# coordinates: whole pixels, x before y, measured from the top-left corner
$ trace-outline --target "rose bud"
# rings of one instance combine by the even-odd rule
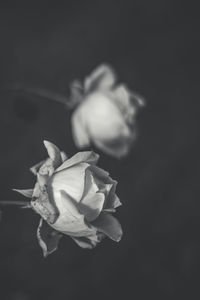
[[[125,84],[117,84],[117,79],[113,70],[107,65],[102,65],[95,69],[84,81],[82,85],[80,81],[71,82],[71,97],[69,103],[70,107],[76,107],[72,116],[72,132],[75,143],[78,148],[84,148],[92,144],[107,154],[119,158],[127,155],[137,135],[136,124],[136,118],[138,111],[145,103],[144,99],[137,94],[129,90]]]
[[[42,217],[37,232],[39,243],[43,250],[44,257],[56,250],[60,238],[64,235],[68,235],[81,247],[90,249],[94,247],[106,236],[115,241],[120,241],[122,234],[121,225],[111,213],[114,213],[117,207],[121,205],[120,201],[115,193],[117,182],[111,179],[107,172],[96,166],[99,156],[95,153],[90,151],[86,152],[80,152],[69,159],[51,142],[43,141],[49,155],[48,159],[31,168],[31,170],[37,177],[37,181],[33,190],[16,190],[25,196],[31,198],[31,207]]]

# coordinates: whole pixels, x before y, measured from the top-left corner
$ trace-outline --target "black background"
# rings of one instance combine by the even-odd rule
[[[8,207],[4,209],[0,229],[0,296],[2,300],[109,299],[199,299],[200,295],[200,200],[199,85],[199,9],[192,1],[158,0],[112,1],[108,0],[94,1],[32,2],[8,2],[0,4],[0,83],[2,87],[15,82],[20,82],[28,86],[38,87],[69,95],[69,83],[75,78],[83,78],[99,64],[106,61],[115,68],[120,79],[147,98],[147,106],[138,120],[140,134],[137,142],[131,153],[126,159],[118,161],[102,154],[99,165],[109,171],[112,177],[118,180],[118,193],[123,205],[117,212],[117,216],[123,226],[124,236],[120,243],[115,243],[107,239],[92,251],[82,250],[68,237],[62,239],[58,251],[44,259],[36,238],[36,233],[39,217],[32,211]],[[20,93],[0,93],[0,137],[1,141],[0,172],[0,200],[22,200],[21,196],[12,192],[12,188],[28,188],[33,186],[34,178],[29,171],[29,167],[47,156],[42,143],[43,139],[51,140],[71,156],[77,151],[71,138],[70,115],[60,104],[33,96]]]

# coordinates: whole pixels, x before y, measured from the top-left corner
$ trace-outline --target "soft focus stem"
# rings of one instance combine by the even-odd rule
[[[0,87],[0,92],[17,92],[21,93],[30,94],[34,95],[38,97],[50,100],[55,101],[61,104],[68,105],[67,97],[58,93],[50,91],[47,89],[26,86],[21,84],[16,83],[14,84],[6,85],[2,87]]]

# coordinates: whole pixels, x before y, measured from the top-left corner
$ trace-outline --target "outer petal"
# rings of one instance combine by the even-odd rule
[[[48,154],[51,155],[52,159],[50,158],[48,158],[42,161],[30,168],[30,170],[35,176],[39,171],[41,175],[46,175],[50,176],[53,174],[55,167],[56,169],[58,165],[59,167],[67,158],[67,154],[66,156],[65,152],[60,152],[58,148],[53,144],[49,142],[45,141],[44,142],[45,146],[49,152]]]
[[[113,180],[109,175],[109,174],[100,168],[99,168],[96,166],[90,166],[88,169],[91,171],[94,177],[94,180],[98,187],[99,191],[105,195],[105,200],[103,210],[106,211],[110,211],[114,212],[117,207],[121,205],[121,203],[119,199],[115,193],[117,184],[117,181]]]
[[[99,191],[104,193],[106,197],[108,195],[115,181],[109,176],[109,173],[100,168],[96,166],[90,166],[89,169],[92,173],[94,178],[94,180],[99,189]]]
[[[92,151],[86,151],[84,152],[79,152],[73,156],[69,159],[64,162],[57,170],[56,168],[56,172],[58,172],[65,169],[66,168],[68,168],[80,163],[84,162],[89,164],[91,165],[95,165],[97,162],[99,158],[99,155]]]
[[[88,238],[84,237],[78,237],[80,238],[74,237],[71,238],[79,245],[77,246],[81,246],[79,247],[86,249],[90,249],[94,248],[93,244],[91,242]]]
[[[77,238],[73,237],[72,238],[81,248],[88,249],[92,249],[97,246],[97,244],[101,242],[104,237],[105,239],[105,235],[101,233],[98,233],[98,232],[93,236],[85,237],[81,237]]]
[[[51,158],[47,158],[44,162],[40,167],[36,174],[39,173],[44,176],[48,176],[48,177],[52,175],[54,173],[55,167],[54,169],[54,164]]]
[[[60,152],[61,155],[62,163],[66,160],[67,160],[67,156],[65,152],[63,151]]]
[[[66,104],[69,109],[73,108],[81,102],[83,98],[84,90],[83,92],[83,87],[80,81],[78,80],[74,80],[70,85],[70,90],[71,94],[70,95],[70,99]]]
[[[111,215],[112,214],[102,212],[98,218],[93,222],[92,221],[92,225],[96,227],[98,231],[99,231],[103,233],[113,240],[119,242],[123,234],[121,226],[117,219]]]
[[[116,208],[122,205],[119,198],[118,197],[115,192],[116,191],[117,181],[113,181],[113,185],[108,196],[106,200],[105,205],[103,210],[106,211],[115,211]]]
[[[133,124],[135,121],[136,115],[140,107],[144,106],[145,102],[143,98],[137,94],[131,91],[123,84],[121,84],[116,87],[113,92],[113,96],[114,100],[119,107],[124,117],[124,119],[127,123],[128,124]]]
[[[36,175],[40,168],[46,161],[47,160],[44,160],[40,162],[31,167],[30,170],[34,175]]]
[[[84,214],[85,217],[88,222],[91,222],[97,218],[101,212],[102,211],[105,199],[105,195],[102,193],[95,193],[97,194],[93,194],[93,196],[87,196],[79,203],[79,207],[80,211]]]
[[[116,75],[112,68],[109,65],[103,64],[99,66],[87,77],[86,78],[84,82],[84,87],[86,92],[96,89],[100,89],[105,90],[112,88],[116,81]]]
[[[48,154],[51,159],[53,163],[53,167],[56,168],[62,164],[62,158],[60,152],[60,151],[57,146],[50,142],[45,140],[44,143],[45,146],[47,150]]]
[[[83,115],[85,114],[82,114],[81,108],[78,108],[73,114],[71,119],[72,125],[72,132],[73,138],[75,143],[78,148],[82,148],[86,147],[90,145],[90,141],[88,133],[86,124],[85,123],[86,119],[85,121],[86,116]]]
[[[33,193],[33,189],[13,189],[13,191],[15,191],[19,193],[28,198],[32,198]]]
[[[57,249],[59,241],[62,236],[63,235],[56,231],[51,227],[41,218],[40,221],[37,231],[37,236],[39,244],[41,247],[42,248],[44,257],[46,257]]]

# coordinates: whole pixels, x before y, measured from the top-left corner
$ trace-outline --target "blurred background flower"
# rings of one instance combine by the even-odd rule
[[[83,84],[76,80],[71,85],[71,97],[69,103],[70,107],[77,106],[72,116],[72,132],[75,143],[78,148],[85,148],[92,144],[93,144],[107,154],[119,158],[127,155],[133,142],[135,141],[137,133],[136,128],[136,118],[139,108],[143,107],[145,103],[144,98],[129,90],[125,84],[118,83],[115,73],[110,66],[103,64],[98,67],[84,80]]]

